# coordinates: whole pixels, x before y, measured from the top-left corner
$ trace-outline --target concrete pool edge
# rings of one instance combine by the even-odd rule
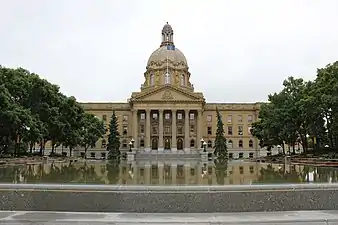
[[[106,212],[158,213],[203,213],[226,212],[254,212],[277,211],[322,210],[338,210],[338,184],[301,184],[265,185],[259,186],[255,185],[247,186],[181,186],[177,187],[171,186],[121,186],[99,185],[84,185],[24,184],[0,184],[0,210],[31,211]]]

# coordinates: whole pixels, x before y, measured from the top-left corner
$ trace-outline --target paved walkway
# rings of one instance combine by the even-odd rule
[[[241,224],[252,225],[327,225],[338,225],[338,211],[305,211],[283,212],[270,212],[248,213],[204,213],[196,214],[178,213],[174,214],[156,213],[82,213],[56,212],[50,212],[46,211],[42,212],[22,211],[0,211],[0,224],[17,225],[73,225],[77,224],[86,225],[101,225],[105,224],[124,225],[149,224],[153,225],[157,224],[162,225],[179,225],[183,224],[198,225],[216,224],[221,225],[237,225]]]

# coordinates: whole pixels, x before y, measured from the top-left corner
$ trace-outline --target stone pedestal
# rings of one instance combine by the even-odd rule
[[[131,152],[127,152],[127,160],[128,162],[136,160],[135,159],[135,152],[133,151]]]
[[[203,162],[207,162],[208,160],[208,153],[207,152],[203,152],[203,149],[200,153],[202,163]]]

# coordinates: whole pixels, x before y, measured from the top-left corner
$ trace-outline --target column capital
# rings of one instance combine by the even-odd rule
[[[185,113],[189,113],[190,109],[184,109]]]
[[[145,109],[146,113],[150,113],[151,109]]]
[[[164,109],[159,109],[157,110],[161,113],[163,113]]]
[[[171,109],[172,112],[177,112],[177,109]]]

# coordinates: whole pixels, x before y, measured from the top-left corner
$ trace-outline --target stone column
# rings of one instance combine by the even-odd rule
[[[175,108],[173,111],[172,109],[172,146],[171,151],[176,153],[177,151],[177,137],[176,133],[177,129],[176,120],[176,114],[177,112]]]
[[[163,109],[160,109],[159,112],[159,142],[158,151],[162,151],[164,150],[163,137],[164,132],[163,123]]]
[[[197,146],[197,149],[200,149],[201,147],[201,143],[200,141],[203,137],[203,119],[202,110],[198,110],[197,125],[197,138],[196,142]]]
[[[138,110],[134,109],[133,112],[133,118],[132,122],[133,121],[132,125],[133,129],[133,137],[135,141],[134,144],[134,148],[137,149],[139,148],[139,144],[138,139],[139,141],[138,135],[139,137],[138,132]]]
[[[146,128],[145,146],[145,150],[148,152],[150,152],[151,148],[150,131],[151,128],[150,123],[151,120],[150,115],[151,117],[150,113],[150,109],[147,109],[146,112],[146,125],[145,130]]]
[[[190,137],[189,132],[190,134],[189,130],[190,132],[189,127],[189,111],[187,108],[185,111],[185,139],[184,143],[185,147],[185,152],[190,152],[190,146],[189,135]]]

